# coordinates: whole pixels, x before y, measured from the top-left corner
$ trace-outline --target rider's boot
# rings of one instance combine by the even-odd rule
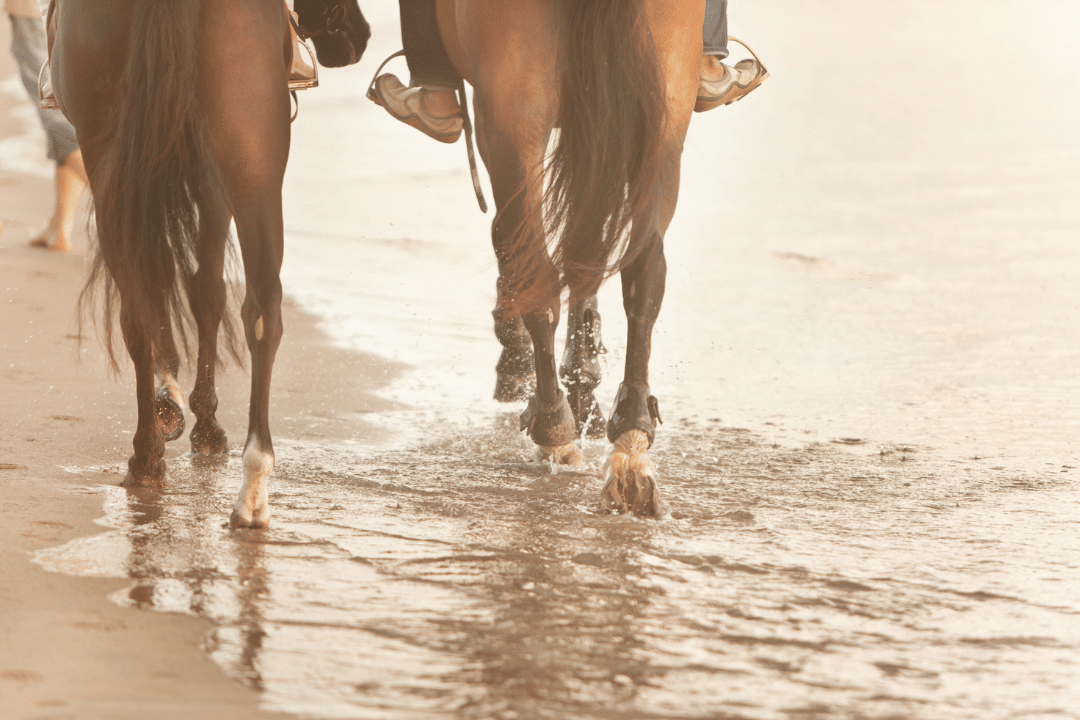
[[[376,79],[367,93],[368,98],[388,111],[393,117],[419,130],[430,137],[445,143],[454,143],[461,137],[463,123],[463,114],[454,89],[427,87],[405,87],[394,74],[386,73]]]
[[[719,57],[714,55],[704,55],[702,59],[702,68],[695,111],[702,112],[737,101],[759,86],[770,75],[751,49],[736,38],[729,38],[745,46],[754,58],[739,61],[732,67],[721,62]]]

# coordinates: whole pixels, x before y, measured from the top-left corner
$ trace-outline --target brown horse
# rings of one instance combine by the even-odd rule
[[[247,287],[241,315],[251,358],[251,395],[248,433],[243,454],[245,479],[231,517],[233,527],[266,527],[270,517],[266,484],[274,464],[268,409],[272,366],[282,333],[280,269],[283,255],[282,182],[289,151],[291,105],[286,83],[293,50],[285,4],[266,0],[53,0],[48,22],[53,87],[60,107],[75,126],[90,180],[96,214],[97,248],[93,273],[83,299],[93,293],[95,279],[105,281],[106,337],[111,337],[112,311],[118,310],[120,331],[135,368],[138,418],[127,482],[143,485],[165,478],[164,445],[183,431],[183,396],[175,382],[180,362],[176,339],[187,347],[188,303],[198,340],[195,386],[189,400],[196,421],[190,435],[193,454],[214,455],[226,452],[226,436],[216,418],[215,370],[218,363],[218,337],[226,304],[226,284],[223,277],[230,220],[235,219]]]
[[[606,467],[600,509],[657,517],[665,512],[648,454],[660,416],[656,399],[650,395],[648,372],[652,331],[664,293],[666,269],[662,240],[675,211],[683,142],[695,104],[701,61],[704,0],[519,0],[513,3],[492,3],[486,0],[438,0],[439,27],[447,52],[458,72],[473,86],[478,148],[491,178],[497,210],[491,233],[500,273],[496,317],[497,333],[505,348],[500,365],[512,365],[528,355],[512,319],[520,317],[531,341],[536,387],[521,423],[545,455],[559,461],[575,461],[574,441],[592,396],[574,398],[574,409],[559,385],[554,349],[562,289],[569,288],[572,321],[588,329],[571,334],[562,374],[572,393],[583,391],[576,379],[590,372],[590,354],[597,350],[589,313],[596,311],[587,301],[609,275],[620,272],[628,330],[625,373],[606,432],[615,447]],[[560,128],[552,152],[547,152],[554,128]]]

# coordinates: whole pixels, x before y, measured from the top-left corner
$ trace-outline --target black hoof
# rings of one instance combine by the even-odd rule
[[[183,434],[185,427],[185,419],[182,409],[166,387],[160,387],[155,395],[156,405],[156,410],[158,418],[161,423],[162,431],[165,436],[164,441],[169,442],[175,440]]]
[[[596,385],[588,386],[581,384],[567,384],[567,397],[574,416],[579,437],[583,431],[585,436],[591,439],[597,439],[605,437],[607,423],[602,411],[594,396],[593,391]]]
[[[560,392],[554,404],[549,407],[541,407],[537,402],[535,395],[530,398],[528,406],[520,417],[520,429],[525,431],[538,446],[559,447],[573,442],[577,436],[577,426],[565,393]]]
[[[527,399],[532,393],[535,386],[535,375],[531,350],[525,354],[519,350],[503,349],[496,367],[496,386],[493,398],[500,402],[515,402]]]
[[[505,321],[495,321],[495,333],[503,348],[496,367],[497,378],[494,398],[500,402],[514,402],[527,399],[531,394],[535,386],[535,374],[531,340],[520,317]]]

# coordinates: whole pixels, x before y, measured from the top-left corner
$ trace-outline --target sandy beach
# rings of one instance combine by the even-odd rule
[[[88,251],[84,217],[81,213],[73,251],[60,254],[28,247],[28,240],[47,220],[53,198],[51,180],[0,169],[0,360],[0,496],[0,702],[0,716],[7,718],[110,718],[267,718],[284,716],[257,710],[258,693],[229,680],[201,649],[211,623],[190,616],[150,614],[120,607],[106,598],[130,582],[77,578],[47,572],[31,561],[32,552],[104,530],[93,522],[102,515],[101,493],[90,486],[119,485],[124,476],[116,460],[129,454],[135,411],[131,374],[123,356],[121,377],[112,378],[102,346],[89,326],[81,344],[75,306],[85,279]],[[312,319],[287,302],[284,321],[289,329],[276,365],[274,411],[280,426],[296,437],[365,436],[373,431],[358,422],[333,421],[334,407],[378,407],[386,402],[367,395],[387,373],[385,363],[367,373],[371,383],[342,385],[336,379],[363,370],[363,357],[329,347]],[[219,386],[222,423],[233,439],[245,436],[248,375],[234,367],[222,376]],[[12,78],[15,69],[9,52],[10,28],[6,21],[0,23],[0,80]],[[0,139],[24,132],[6,102],[0,113]],[[305,401],[312,392],[320,398],[320,418],[310,415]],[[96,477],[64,470],[76,466],[102,468]],[[166,452],[169,458],[187,450],[177,443]]]
[[[84,217],[69,254],[30,249],[26,241],[46,222],[53,199],[49,166],[34,156],[30,105],[13,77],[7,22],[0,26],[0,383],[0,720],[220,719],[287,717],[394,720],[910,718],[916,720],[1080,719],[1080,555],[1077,550],[1080,405],[1077,268],[1080,104],[1066,92],[1080,77],[1072,0],[938,0],[732,3],[732,32],[754,45],[773,76],[746,101],[694,118],[684,151],[680,204],[668,240],[669,286],[655,336],[650,381],[665,416],[653,450],[674,517],[652,524],[595,513],[606,443],[584,443],[587,467],[574,471],[535,462],[532,443],[516,432],[518,407],[490,399],[498,347],[490,329],[495,277],[486,217],[476,209],[462,146],[431,143],[363,98],[372,71],[400,44],[395,5],[368,3],[373,39],[361,64],[321,73],[321,88],[301,95],[285,186],[284,338],[275,364],[270,416],[278,462],[271,485],[272,527],[263,533],[227,529],[247,420],[249,379],[244,367],[218,374],[219,418],[231,441],[231,455],[208,468],[189,459],[187,437],[167,446],[168,481],[145,492],[120,488],[135,426],[134,379],[122,347],[115,378],[91,323],[81,331],[74,311],[89,259]],[[609,409],[621,373],[625,330],[617,282],[600,292],[606,348],[599,403]]]

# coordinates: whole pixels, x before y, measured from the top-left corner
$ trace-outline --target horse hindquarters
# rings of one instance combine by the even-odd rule
[[[154,372],[158,364],[171,375],[175,370],[174,331],[183,334],[182,298],[190,283],[198,239],[197,221],[208,160],[200,136],[201,123],[194,105],[195,70],[193,46],[176,39],[193,36],[198,10],[197,0],[180,0],[171,3],[64,0],[53,12],[53,66],[58,98],[76,127],[94,197],[98,239],[93,268],[83,299],[93,296],[96,281],[104,281],[106,338],[110,341],[112,310],[119,304],[121,332],[135,368],[138,420],[129,467],[131,481],[137,484],[161,480],[164,475],[164,440],[159,414],[177,416],[170,390],[155,401]]]
[[[281,191],[290,142],[290,103],[287,89],[288,29],[283,4],[243,0],[223,4],[220,0],[203,0],[215,13],[205,12],[199,35],[202,44],[199,99],[206,114],[209,140],[219,168],[226,204],[235,220],[245,273],[246,291],[242,312],[245,335],[251,355],[251,389],[248,431],[243,454],[245,477],[230,520],[234,527],[267,527],[270,518],[267,485],[275,460],[269,424],[269,405],[272,368],[282,334],[280,269],[283,255],[283,229]],[[281,47],[265,42],[266,37],[283,37]]]

